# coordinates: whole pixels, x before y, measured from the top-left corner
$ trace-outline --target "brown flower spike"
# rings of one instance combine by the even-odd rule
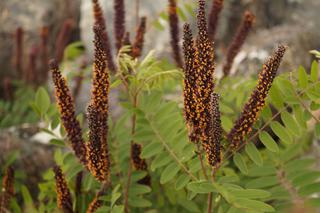
[[[137,29],[135,39],[132,46],[132,56],[133,58],[137,58],[141,56],[142,51],[144,43],[144,39],[146,28],[146,17],[142,17],[140,21],[140,23]]]
[[[227,50],[226,58],[224,63],[223,68],[224,77],[228,76],[230,72],[234,59],[239,52],[247,37],[250,31],[251,30],[255,20],[255,16],[249,11],[246,11],[243,16],[243,20],[236,33],[234,37]]]
[[[101,28],[102,34],[103,39],[101,41],[104,46],[106,53],[107,66],[111,72],[115,72],[116,70],[116,66],[113,59],[112,50],[110,43],[110,40],[107,32],[107,28],[105,19],[103,15],[103,11],[100,5],[98,0],[92,0],[93,6],[93,12],[95,21],[94,26],[98,26]]]
[[[94,56],[93,73],[93,77],[91,95],[91,104],[96,107],[99,112],[104,113],[107,117],[108,109],[108,98],[110,86],[109,73],[107,67],[107,52],[103,43],[104,38],[103,33],[104,35],[103,28],[99,25],[95,25],[93,29],[94,33]]]
[[[114,28],[116,43],[116,47],[118,51],[122,46],[122,41],[126,30],[125,29],[125,7],[124,0],[114,0],[114,11],[115,13]]]
[[[60,114],[62,123],[66,131],[69,142],[70,141],[72,148],[82,164],[86,165],[86,149],[84,141],[82,137],[82,132],[79,121],[76,119],[74,102],[69,89],[65,78],[63,78],[59,70],[57,62],[55,60],[51,60],[49,64],[50,69],[52,73],[53,83],[54,81],[55,93],[56,99]]]
[[[40,77],[40,82],[38,83],[46,83],[48,78],[48,64],[49,58],[48,60],[49,54],[48,46],[49,44],[49,30],[47,26],[45,26],[41,28],[40,36],[41,38],[40,49],[41,67],[39,75]]]
[[[63,174],[61,169],[59,166],[55,166],[53,169],[55,176],[56,187],[57,199],[58,207],[65,213],[73,213],[73,207],[71,194],[68,187],[64,174]]]
[[[101,182],[109,180],[110,174],[110,161],[108,149],[107,138],[107,133],[108,129],[106,117],[92,105],[89,105],[87,110],[88,114],[89,136],[89,140],[87,144],[87,154],[88,168],[95,178]]]
[[[131,160],[133,165],[136,170],[147,171],[147,164],[146,160],[141,158],[140,156],[141,154],[141,150],[142,148],[140,144],[134,143],[133,143],[131,147],[131,154],[132,158]],[[151,183],[151,178],[149,174],[139,181],[140,184],[149,185],[150,187]]]
[[[15,53],[14,66],[15,64],[16,71],[18,75],[22,75],[23,71],[23,58],[24,40],[24,30],[20,27],[19,26],[16,30],[15,35]]]
[[[14,170],[10,167],[8,167],[2,180],[2,188],[0,196],[0,212],[9,212],[8,208],[9,208],[11,198],[14,196]]]
[[[182,61],[180,53],[179,36],[179,19],[177,13],[177,9],[176,0],[169,0],[168,12],[169,16],[170,32],[171,39],[170,43],[172,48],[174,59],[178,67],[182,67]]]
[[[64,55],[64,51],[69,42],[71,37],[74,24],[72,19],[69,19],[65,20],[59,32],[55,45],[55,57],[59,64],[63,59]]]
[[[236,151],[240,144],[244,142],[244,137],[252,131],[252,126],[258,118],[260,113],[263,108],[265,104],[265,100],[267,96],[280,64],[285,52],[286,47],[282,45],[279,45],[277,51],[267,60],[263,66],[262,70],[259,75],[259,79],[257,85],[255,89],[252,93],[249,99],[245,105],[241,114],[237,121],[236,121],[234,126],[231,130],[227,136],[228,139],[231,144],[232,151]]]
[[[102,208],[103,201],[98,199],[100,198],[98,197],[100,197],[98,194],[93,200],[89,205],[88,209],[87,209],[86,213],[93,213],[97,211],[101,206]]]
[[[184,68],[184,72],[185,76],[184,81],[184,93],[183,91],[184,97],[184,114],[188,129],[189,135],[191,142],[196,142],[200,139],[195,137],[194,130],[197,124],[196,111],[196,102],[194,97],[196,97],[196,87],[195,80],[196,76],[195,75],[196,71],[194,66],[195,64],[195,56],[196,50],[194,46],[191,29],[189,24],[185,24],[184,27],[183,48],[184,52],[184,59],[185,63]]]
[[[108,125],[107,127],[108,111],[108,98],[110,86],[109,73],[107,68],[106,59],[106,50],[103,44],[103,32],[102,28],[98,24],[93,28],[95,37],[94,42],[95,49],[93,71],[93,78],[91,96],[91,101],[89,106],[87,110],[88,114],[89,136],[89,140],[87,144],[87,154],[88,168],[93,175],[100,181],[108,181],[110,174],[110,161],[108,149],[107,139]]]
[[[219,102],[219,95],[215,93],[214,92],[211,96],[211,101],[209,104],[210,108],[210,118],[209,116],[206,132],[208,139],[203,142],[205,142],[204,146],[203,146],[207,154],[207,158],[210,163],[211,166],[216,166],[221,161],[220,148],[220,142],[222,138],[222,130],[220,117]]]
[[[186,120],[189,125],[189,134],[190,140],[194,142],[200,140],[203,147],[206,152],[207,161],[212,166],[216,166],[216,164],[220,159],[220,148],[219,144],[215,144],[213,125],[213,120],[220,120],[213,117],[214,116],[218,116],[214,113],[214,109],[217,105],[212,104],[212,97],[214,93],[214,74],[215,70],[213,42],[209,40],[205,12],[205,0],[199,0],[199,9],[197,17],[198,21],[198,35],[196,41],[195,48],[193,48],[191,32],[189,26],[185,24],[184,33],[185,71],[184,93],[185,113]]]
[[[209,15],[208,22],[208,31],[209,37],[211,41],[214,41],[217,27],[218,25],[219,15],[223,8],[223,5],[224,1],[222,0],[213,0],[211,8]]]

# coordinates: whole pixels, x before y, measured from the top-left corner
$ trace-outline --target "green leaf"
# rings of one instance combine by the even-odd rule
[[[254,166],[249,169],[248,176],[254,177],[267,176],[271,175],[275,175],[277,171],[275,167],[272,165],[264,165],[262,166]]]
[[[84,46],[81,41],[76,41],[78,42],[74,42],[70,44],[65,48],[64,53],[64,58],[69,60],[73,60],[79,56],[83,53],[85,49]]]
[[[133,184],[130,188],[130,192],[129,190],[130,195],[136,195],[134,196],[144,194],[151,192],[151,188],[148,186],[140,184]]]
[[[320,178],[320,171],[309,171],[309,172],[301,174],[296,177],[292,180],[292,184],[297,187],[298,185],[299,187],[304,186],[310,184],[311,184]]]
[[[320,198],[312,198],[306,201],[307,202],[307,206],[310,206],[316,208],[320,208]]]
[[[310,167],[315,164],[315,159],[311,158],[306,158],[304,159],[296,159],[285,164],[284,168],[286,172],[290,173],[300,171]]]
[[[239,208],[243,208],[253,210],[258,210],[264,212],[273,212],[276,210],[273,207],[265,203],[260,201],[252,200],[244,198],[237,198],[235,201],[235,206]]]
[[[33,201],[30,193],[27,187],[23,185],[21,187],[21,191],[23,198],[25,204],[29,205],[33,205]]]
[[[201,212],[197,205],[196,204],[196,203],[186,199],[182,199],[184,200],[179,200],[178,203],[189,212]]]
[[[167,183],[168,182],[173,179],[180,169],[180,168],[176,163],[172,163],[168,165],[164,170],[161,175],[160,179],[160,183],[163,184]]]
[[[310,77],[311,77],[311,81],[316,82],[314,81],[318,81],[318,65],[317,61],[313,61],[312,64],[311,68],[311,72]]]
[[[275,176],[271,176],[267,177],[261,177],[250,181],[246,183],[246,188],[264,188],[276,185],[278,184],[278,178]]]
[[[49,143],[60,147],[65,147],[66,146],[64,141],[57,139],[51,139]]]
[[[138,170],[132,172],[131,180],[132,182],[136,182],[140,180],[146,176],[147,174],[147,172],[145,171],[136,171]]]
[[[263,131],[259,134],[259,138],[260,140],[269,151],[274,152],[279,152],[279,148],[277,144],[269,134],[268,132],[264,131]]]
[[[303,187],[299,190],[299,194],[302,196],[308,196],[313,194],[318,193],[320,192],[320,182],[316,183],[315,183],[308,185],[307,185]]]
[[[298,83],[301,88],[306,88],[308,85],[308,76],[305,69],[303,68],[305,67],[300,66],[298,70]]]
[[[187,185],[188,190],[189,190],[196,193],[203,194],[201,193],[205,194],[216,191],[215,187],[213,186],[211,182],[203,180],[199,181],[191,182]]]
[[[286,144],[292,144],[292,139],[290,135],[288,133],[285,127],[282,126],[279,122],[275,121],[273,121],[270,125],[270,126],[272,130],[281,140],[282,141]]]
[[[34,206],[34,205],[31,194],[30,193],[27,187],[23,185],[21,187],[21,191],[25,207],[23,208],[27,211],[25,212],[37,212]]]
[[[113,82],[112,83],[110,86],[110,90],[111,89],[118,87],[122,82],[122,80],[118,79]]]
[[[276,108],[279,109],[283,108],[284,104],[283,103],[283,98],[281,93],[278,87],[274,84],[271,88],[269,94],[269,98],[270,96],[271,101]]]
[[[228,114],[232,114],[234,112],[232,108],[223,103],[220,103],[219,107],[222,114],[223,113]]]
[[[152,171],[155,171],[155,169],[159,168],[166,165],[172,161],[172,157],[169,155],[167,154],[169,153],[164,152],[159,155],[152,161],[151,168]]]
[[[250,143],[245,146],[245,150],[248,155],[250,158],[256,165],[261,166],[263,164],[263,160],[260,153],[256,147],[253,143]]]
[[[222,115],[221,118],[221,124],[223,129],[227,132],[229,132],[231,129],[233,125],[233,124],[232,120],[228,117],[230,116],[226,116]]]
[[[234,189],[230,190],[230,192],[233,196],[238,197],[252,199],[256,199],[267,198],[271,196],[271,193],[267,191],[258,189]]]
[[[281,119],[285,125],[291,132],[292,133],[297,136],[301,135],[300,134],[300,129],[298,124],[291,114],[289,112],[285,111],[281,113]]]
[[[110,212],[110,207],[106,206],[101,206],[103,207],[98,208],[95,213],[103,213]]]
[[[73,177],[74,177],[80,172],[83,170],[83,166],[79,164],[75,164],[77,165],[72,165],[71,169],[68,171],[67,176],[68,177],[66,177],[69,182]]]
[[[185,187],[189,182],[191,178],[187,175],[185,174],[183,174],[179,176],[176,181],[175,186],[176,190],[179,190]]]
[[[233,160],[235,164],[243,174],[248,174],[248,169],[246,164],[242,156],[240,155],[242,154],[236,153],[233,158]]]
[[[37,90],[35,98],[35,103],[37,107],[40,111],[41,115],[45,114],[49,108],[50,104],[50,98],[46,90],[42,87],[41,87]]]
[[[162,152],[163,147],[162,147],[161,143],[155,142],[153,142],[149,144],[144,147],[141,153],[141,158],[149,158],[161,152]]]
[[[112,213],[123,213],[124,211],[124,206],[122,205],[115,205],[112,209]],[[103,211],[104,213],[107,211]]]
[[[133,198],[129,198],[129,205],[133,207],[138,207],[142,208],[144,207],[148,207],[152,206],[152,203],[148,200],[145,199],[141,197],[131,197]]]

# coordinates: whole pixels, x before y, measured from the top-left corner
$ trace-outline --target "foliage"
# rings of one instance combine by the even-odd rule
[[[134,212],[157,210],[175,212],[183,211],[202,212],[206,210],[206,196],[212,193],[214,212],[277,212],[293,208],[300,202],[304,202],[314,208],[319,207],[319,199],[315,196],[319,191],[319,173],[314,166],[316,159],[310,156],[306,158],[305,153],[310,152],[313,140],[320,136],[319,123],[315,113],[320,107],[318,72],[317,63],[313,63],[309,75],[302,66],[296,71],[279,75],[274,82],[267,105],[263,110],[260,120],[255,124],[254,133],[247,138],[247,145],[239,152],[233,155],[225,151],[222,160],[222,164],[216,172],[214,180],[206,178],[211,169],[204,163],[203,167],[197,153],[202,152],[197,146],[189,142],[181,108],[182,99],[175,96],[177,84],[181,88],[181,71],[173,69],[166,70],[167,65],[158,61],[151,52],[140,62],[133,60],[125,53],[125,47],[119,55],[122,71],[112,82],[112,90],[118,89],[122,91],[120,104],[124,113],[116,120],[109,120],[110,129],[109,134],[110,151],[112,158],[112,188],[101,198],[105,202],[98,212],[122,212],[125,193],[128,181],[128,171],[130,159],[130,140],[143,145],[141,157],[147,159],[152,181],[152,186],[142,185],[138,183],[148,172],[132,170],[128,197],[130,209]],[[61,166],[76,201],[74,205],[81,212],[85,212],[96,191],[100,189],[100,184],[85,170],[72,153],[64,151],[64,134],[50,141],[57,146],[54,157],[57,164]],[[224,79],[217,87],[221,97],[222,128],[227,132],[255,83],[254,79],[243,79],[233,77]],[[39,185],[38,212],[53,212],[56,207],[56,199],[53,172],[49,170],[43,176],[44,180]],[[59,120],[57,113],[50,113],[51,104],[44,89],[40,87],[35,98],[35,111],[50,121]],[[75,184],[77,173],[84,172],[81,195],[75,196]],[[120,76],[126,76],[129,69],[135,74],[128,76],[128,93],[118,83]],[[136,132],[132,136],[129,130],[132,116],[136,116]],[[134,107],[131,101],[134,94],[138,95],[138,104]],[[25,198],[25,205],[34,205],[29,198]],[[228,150],[228,142],[224,140],[224,149]],[[24,197],[28,197],[26,188],[23,188]],[[45,132],[52,132],[49,128]]]

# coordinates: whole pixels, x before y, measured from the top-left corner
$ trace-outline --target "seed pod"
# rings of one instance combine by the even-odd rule
[[[235,122],[234,126],[228,134],[227,137],[231,145],[232,150],[236,151],[240,144],[244,142],[245,136],[249,134],[252,130],[252,126],[258,118],[261,111],[265,105],[265,100],[267,96],[283,57],[286,49],[286,47],[282,45],[279,45],[277,51],[275,51],[273,55],[267,60],[263,66],[262,70],[259,74],[259,79],[257,85],[255,89],[252,93],[249,99],[245,105],[241,114],[237,121]]]

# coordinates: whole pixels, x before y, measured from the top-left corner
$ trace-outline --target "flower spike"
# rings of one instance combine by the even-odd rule
[[[245,11],[242,23],[239,27],[232,41],[227,50],[226,59],[223,66],[223,71],[224,77],[228,76],[230,72],[234,59],[239,52],[252,28],[255,21],[255,16],[249,11]]]
[[[125,9],[124,0],[114,0],[114,10],[115,14],[114,27],[116,43],[116,47],[118,51],[122,46],[123,45],[122,43],[125,32]]]
[[[231,130],[227,136],[228,139],[231,144],[232,151],[236,151],[240,144],[244,142],[245,136],[249,134],[252,130],[252,126],[258,118],[261,111],[265,105],[265,100],[271,87],[282,59],[285,53],[286,47],[282,45],[279,45],[278,48],[271,57],[267,60],[263,66],[262,70],[259,74],[259,79],[256,87],[246,104],[245,104],[242,112],[240,116]]]
[[[173,53],[174,58],[176,63],[178,67],[182,67],[182,61],[180,53],[179,36],[179,19],[177,13],[177,9],[176,0],[169,0],[169,4],[168,9],[169,17],[170,31],[171,41],[170,41]]]
[[[59,166],[55,166],[53,169],[55,176],[56,187],[57,199],[58,207],[65,213],[73,213],[73,206],[71,194],[68,187],[64,174],[63,174],[61,169]]]
[[[220,13],[223,8],[223,0],[213,0],[212,5],[209,16],[208,21],[208,29],[209,37],[211,41],[214,41],[215,36],[218,23]]]
[[[140,23],[137,29],[136,33],[135,40],[132,46],[132,56],[133,58],[137,58],[141,56],[144,43],[144,38],[146,30],[146,17],[142,17],[140,21]]]
[[[105,19],[103,15],[103,11],[100,5],[98,0],[92,0],[93,6],[93,12],[95,21],[94,26],[99,26],[101,31],[102,31],[102,35],[101,35],[103,39],[101,41],[105,49],[107,63],[108,69],[112,72],[116,72],[116,66],[114,62],[112,52],[112,48],[110,44],[110,40],[109,36],[107,32],[107,28]]]
[[[69,142],[70,141],[72,149],[74,150],[75,154],[80,160],[82,164],[86,165],[86,159],[85,155],[86,153],[86,149],[84,141],[82,137],[82,132],[79,121],[76,119],[74,102],[69,89],[65,78],[63,78],[59,70],[57,62],[54,60],[50,60],[49,66],[51,71],[55,89],[55,94],[57,103],[59,110],[62,123],[66,131]]]

